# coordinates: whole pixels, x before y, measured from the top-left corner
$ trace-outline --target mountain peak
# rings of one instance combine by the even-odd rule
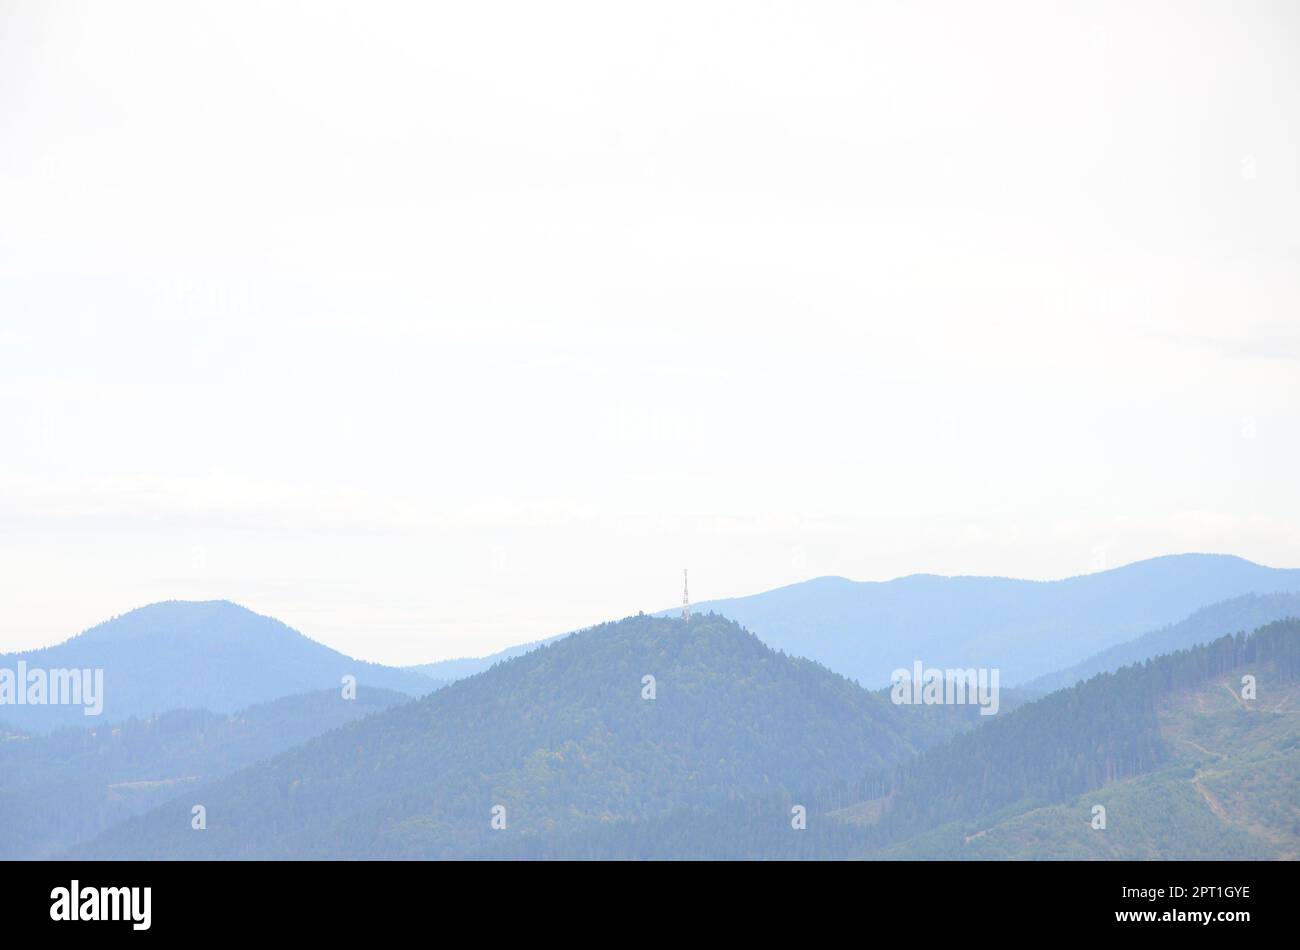
[[[199,837],[161,812],[123,831],[111,847],[157,854],[274,857],[307,842],[313,856],[339,856],[353,852],[394,857],[455,857],[501,845],[484,817],[497,805],[509,815],[509,827],[528,839],[562,823],[597,826],[610,818],[663,816],[670,807],[717,807],[737,797],[818,788],[890,766],[916,751],[933,726],[815,663],[779,654],[728,618],[700,613],[688,620],[641,615],[597,625],[498,664],[422,699],[363,720],[205,791],[210,808],[228,817],[221,827]],[[294,788],[293,797],[250,795],[247,788]],[[325,826],[355,828],[355,836],[324,833]]]
[[[226,600],[208,601],[167,601],[150,604],[113,618],[55,646],[0,657],[0,665],[11,666],[20,659],[31,666],[52,669],[98,669],[104,673],[103,721],[113,721],[180,708],[203,708],[220,714],[292,694],[321,689],[338,689],[343,675],[354,675],[359,683],[396,690],[415,696],[435,689],[440,684],[419,674],[353,659],[273,619]],[[73,724],[88,725],[81,707],[61,705],[17,705],[6,709],[5,718],[14,725],[38,730]]]

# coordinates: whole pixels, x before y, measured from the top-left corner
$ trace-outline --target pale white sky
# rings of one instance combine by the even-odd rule
[[[876,580],[918,571],[1056,577],[1184,550],[1229,552],[1277,566],[1300,566],[1300,13],[1294,3],[426,3],[422,4],[64,3],[0,2],[0,651],[55,642],[112,615],[158,599],[231,598],[367,660],[408,663],[490,650],[677,601],[686,564],[698,599],[749,593],[826,573]]]

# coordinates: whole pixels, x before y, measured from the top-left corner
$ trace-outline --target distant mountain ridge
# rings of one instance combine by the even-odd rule
[[[1300,594],[1248,594],[1202,608],[1181,622],[1167,626],[1101,652],[1071,667],[1024,684],[1026,688],[1044,693],[1068,687],[1100,673],[1111,672],[1129,664],[1141,662],[1153,657],[1215,640],[1224,635],[1256,629],[1274,621],[1300,617]]]
[[[1101,651],[1186,618],[1201,607],[1247,594],[1300,593],[1300,569],[1274,569],[1228,555],[1186,554],[1155,558],[1096,573],[1049,582],[986,577],[914,575],[883,582],[857,582],[837,577],[823,577],[751,596],[701,602],[692,609],[716,612],[737,621],[774,648],[813,659],[871,688],[887,684],[894,669],[907,668],[917,659],[936,667],[999,667],[1003,685],[1018,685],[1067,668]],[[657,614],[670,616],[678,607]]]
[[[402,669],[444,682],[451,682],[478,674],[505,660],[525,654],[569,635],[567,633],[522,644],[479,657],[464,657],[407,666]]]
[[[87,718],[79,705],[0,705],[0,720],[17,729],[47,730],[64,726],[87,727],[179,709],[203,709],[222,714],[289,695],[340,687],[343,676],[354,675],[360,684],[418,696],[437,688],[438,682],[408,671],[352,659],[279,622],[227,601],[194,602],[170,601],[142,607],[98,625],[56,646],[0,656],[0,669],[16,670],[21,660],[30,669],[103,669],[103,712]]]
[[[1187,554],[1148,559],[1108,571],[1055,581],[1029,581],[1010,578],[916,574],[881,582],[859,582],[836,576],[821,577],[752,595],[698,602],[691,608],[698,613],[712,611],[736,619],[770,645],[794,654],[816,659],[835,671],[857,679],[868,688],[882,686],[896,665],[889,668],[884,678],[866,679],[857,652],[870,652],[847,644],[828,645],[817,642],[861,624],[852,616],[840,616],[819,601],[843,601],[846,592],[860,591],[863,587],[899,588],[900,597],[883,596],[886,626],[909,623],[908,613],[916,607],[905,602],[908,587],[923,601],[927,587],[938,598],[947,583],[976,610],[1015,599],[1017,589],[1032,592],[1045,585],[1073,584],[1106,586],[1106,581],[1088,581],[1108,575],[1141,574],[1169,561],[1170,574],[1184,576],[1189,587],[1185,611],[1178,597],[1168,608],[1173,614],[1168,620],[1145,626],[1138,617],[1158,615],[1160,610],[1116,611],[1110,625],[1098,627],[1099,640],[1113,639],[1116,646],[1159,627],[1188,619],[1188,615],[1219,600],[1254,593],[1300,592],[1300,569],[1273,569],[1230,555]],[[500,662],[570,635],[565,632],[479,657],[465,657],[408,666],[403,669],[451,682],[481,672]],[[1051,669],[1037,675],[1031,684],[1012,667],[1017,679],[1004,681],[1040,691],[1051,691],[1044,683],[1088,654],[1071,656],[1072,646],[1063,644],[1055,660],[1050,649],[1035,646]],[[1038,612],[1045,636],[1052,636],[1057,628],[1068,629],[1071,619],[1052,624],[1050,609]],[[803,615],[811,629],[800,630],[796,616],[806,603],[812,606]],[[988,585],[988,605],[970,594],[981,585]],[[662,617],[678,616],[679,605],[653,614]],[[1261,616],[1243,626],[1252,628],[1275,617]],[[1202,585],[1204,573],[1224,575]],[[1213,598],[1221,590],[1231,591],[1223,598]],[[909,662],[930,657],[911,656]],[[923,604],[922,616],[930,609]]]

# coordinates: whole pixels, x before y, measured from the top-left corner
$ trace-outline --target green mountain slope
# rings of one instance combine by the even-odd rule
[[[1155,771],[1106,785],[1064,803],[1033,809],[973,831],[950,825],[887,851],[889,855],[909,858],[1170,860],[1300,858],[1300,683],[1277,680],[1255,702],[1245,703],[1236,697],[1240,678],[1230,675],[1215,678],[1196,690],[1166,699],[1159,706],[1160,733],[1170,753],[1166,764]],[[1105,807],[1106,828],[1093,828],[1093,808]],[[1273,681],[1274,669],[1260,670],[1263,682]]]
[[[1069,858],[1118,859],[1295,858],[1300,847],[1300,623],[1290,621],[1155,660],[1047,697],[932,749],[905,764],[870,797],[853,799],[854,786],[827,787],[811,794],[771,796],[708,810],[683,811],[667,819],[587,829],[569,837],[558,836],[523,856],[554,857],[1023,859]],[[1256,675],[1260,693],[1254,702],[1238,698],[1242,674]],[[791,831],[791,808],[800,803],[808,810],[805,830]],[[1090,827],[1095,804],[1106,807],[1108,823],[1104,832]]]
[[[660,818],[676,810],[717,808],[721,803],[856,780],[870,772],[886,772],[918,750],[968,726],[970,718],[932,707],[899,707],[812,662],[775,653],[730,620],[698,615],[689,622],[640,616],[577,633],[379,716],[344,727],[277,758],[196,791],[192,798],[207,808],[208,830],[191,831],[188,801],[159,809],[106,834],[83,852],[96,857],[450,857],[508,852],[562,831],[603,823]],[[491,828],[492,809],[505,807],[506,829]],[[655,676],[655,699],[643,698],[645,676]]]
[[[118,826],[75,854],[93,857],[488,857],[509,858],[1286,857],[1295,854],[1300,621],[1285,621],[1109,673],[981,722],[969,707],[897,706],[814,663],[776,653],[721,616],[697,616],[690,622],[640,616],[565,638],[424,698],[337,730]],[[1259,699],[1239,699],[1227,689],[1247,673],[1258,677]],[[1093,805],[1107,808],[1107,837],[1088,838]],[[208,830],[189,829],[190,802],[208,808]],[[656,698],[641,698],[646,674],[655,676]],[[506,828],[491,829],[493,807],[503,806]]]
[[[1294,856],[1300,843],[1300,712],[1300,622],[1292,619],[1103,675],[1024,707],[997,722],[932,749],[901,769],[893,790],[872,809],[843,809],[838,817],[872,827],[879,856],[917,858],[1261,858]],[[1257,699],[1241,699],[1242,676],[1256,676]],[[1105,806],[1107,829],[1092,829],[1092,806]]]

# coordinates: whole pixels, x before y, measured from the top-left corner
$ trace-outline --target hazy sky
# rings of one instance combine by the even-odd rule
[[[826,573],[877,580],[918,571],[1058,577],[1174,551],[1225,551],[1277,566],[1300,566],[1300,13],[1293,2],[1015,4],[818,2],[291,4],[0,3],[0,650],[45,644],[151,600],[231,598],[368,660],[412,662],[483,651],[676,602],[685,565],[697,599],[744,594]]]

